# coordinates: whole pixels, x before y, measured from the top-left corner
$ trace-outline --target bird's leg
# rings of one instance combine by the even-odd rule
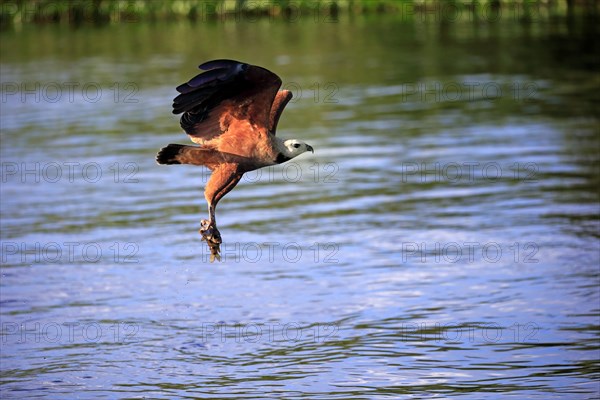
[[[212,204],[209,207],[209,220],[201,220],[201,227],[199,232],[202,236],[202,240],[207,242],[208,245],[211,252],[210,262],[214,262],[215,258],[216,259],[221,262],[220,251],[220,244],[222,243],[222,239],[219,231],[216,225],[215,208]]]
[[[220,245],[222,241],[221,235],[216,225],[216,219],[215,215],[217,203],[230,191],[234,188],[241,178],[243,173],[238,172],[238,166],[234,164],[223,164],[222,166],[214,170],[205,189],[205,197],[209,206],[209,221],[202,220],[200,232],[202,239],[206,241],[210,249],[211,253],[210,261],[213,262],[215,258],[221,262],[220,251]]]

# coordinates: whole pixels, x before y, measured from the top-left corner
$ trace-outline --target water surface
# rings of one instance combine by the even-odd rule
[[[298,24],[270,20],[196,24],[127,24],[102,28],[29,27],[2,34],[2,142],[1,397],[160,398],[186,397],[277,398],[469,397],[474,398],[594,398],[598,396],[599,317],[598,86],[597,44],[590,40],[590,24],[553,18],[524,24],[510,18],[499,22],[438,24],[369,16],[329,23],[310,19]],[[199,62],[220,57],[240,59],[275,70],[296,96],[280,120],[278,135],[308,141],[317,151],[286,164],[247,175],[219,206],[219,223],[224,239],[222,264],[208,264],[208,252],[197,231],[206,211],[202,188],[209,175],[199,167],[155,165],[155,151],[169,143],[188,143],[170,109],[175,86],[192,77]]]

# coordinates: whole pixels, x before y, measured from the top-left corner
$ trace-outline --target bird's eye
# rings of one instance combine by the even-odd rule
[[[296,144],[293,144],[294,149],[295,148],[299,148],[301,145],[298,143],[294,143]]]

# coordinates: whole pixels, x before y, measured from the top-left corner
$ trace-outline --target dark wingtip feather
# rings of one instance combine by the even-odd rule
[[[188,80],[188,85],[194,88],[196,88],[204,84],[218,80],[223,80],[228,78],[230,74],[230,70],[219,68],[221,69],[214,69],[197,75],[189,81]]]
[[[187,93],[193,89],[193,88],[190,87],[187,82],[176,87],[177,92],[181,93],[182,94]]]
[[[216,65],[212,66],[205,72],[200,73],[185,83],[183,83],[175,88],[180,93],[188,93],[204,85],[214,82],[221,81],[225,81],[230,78],[238,72],[240,72],[234,67],[247,64],[242,64],[235,62],[232,64]],[[214,61],[208,61],[210,62],[200,65],[210,64]],[[217,63],[221,61],[217,59]]]
[[[173,113],[176,114],[187,111],[190,111],[200,105],[216,92],[219,90],[218,86],[214,87],[211,87],[199,89],[197,88],[192,88],[195,90],[188,90],[190,92],[182,93],[173,99]]]
[[[206,62],[199,67],[205,71],[195,76],[187,82],[177,86],[176,90],[180,94],[173,100],[173,114],[178,114],[184,112],[194,112],[198,118],[204,118],[207,111],[209,109],[221,100],[216,93],[226,91],[233,91],[236,82],[243,77],[249,65],[233,60],[220,59]]]
[[[186,145],[174,144],[170,144],[163,148],[157,153],[156,160],[158,164],[165,165],[181,164],[176,158],[180,151]]]
[[[201,73],[197,75],[191,79],[187,82],[180,85],[175,89],[182,94],[188,93],[204,85],[217,81],[223,81],[227,79],[231,74],[229,70],[225,69],[215,69],[210,71]]]
[[[246,69],[247,64],[242,64],[228,60],[215,60],[215,63],[228,62],[221,65],[227,65],[230,67],[216,67],[217,64],[209,65],[213,62],[206,63],[212,68],[209,71],[203,72],[195,76],[187,82],[176,87],[177,92],[181,94],[174,98],[173,107],[173,113],[176,114],[192,110],[206,101],[218,91],[241,76]]]
[[[212,60],[204,63],[199,66],[199,69],[206,70],[206,71],[218,68],[232,68],[236,66],[244,63],[238,61],[227,59],[218,59],[216,60]]]

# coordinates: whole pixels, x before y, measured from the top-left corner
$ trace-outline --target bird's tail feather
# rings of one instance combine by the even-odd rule
[[[231,163],[242,164],[248,167],[253,165],[253,161],[247,158],[232,154],[220,152],[216,150],[204,148],[199,146],[195,146],[176,144],[169,144],[158,152],[156,159],[157,163],[169,165],[176,164],[187,164],[207,167],[212,170],[225,163]]]
[[[184,148],[192,146],[188,146],[177,144],[169,144],[168,146],[164,147],[157,153],[156,160],[158,164],[164,164],[168,165],[177,164],[182,164],[178,157]]]

